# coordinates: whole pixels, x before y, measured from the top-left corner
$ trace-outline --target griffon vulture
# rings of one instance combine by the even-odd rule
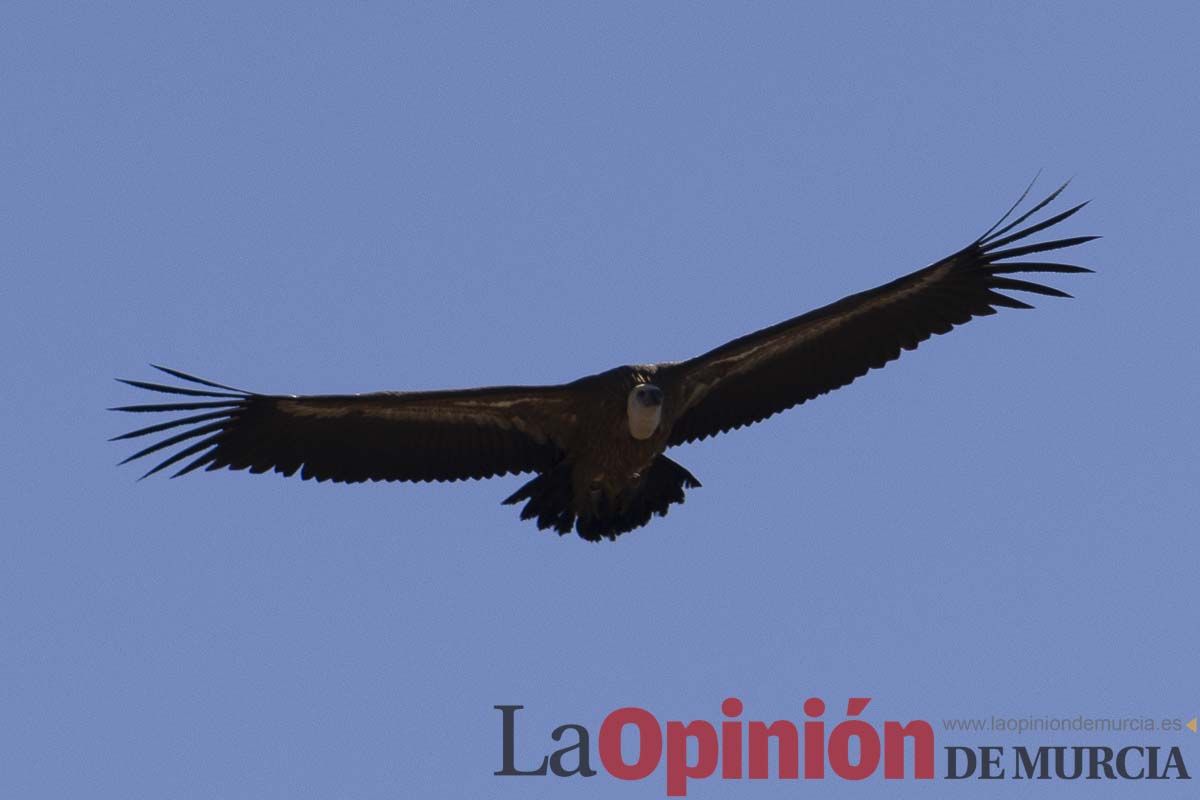
[[[961,250],[907,276],[732,341],[684,362],[619,367],[556,386],[513,386],[444,391],[308,396],[256,394],[157,366],[189,387],[123,379],[132,387],[190,397],[182,402],[125,406],[113,410],[132,412],[200,412],[134,430],[115,439],[130,439],[183,428],[131,455],[126,462],[180,445],[146,476],[190,458],[174,475],[225,468],[336,481],[452,481],[524,473],[537,474],[503,502],[524,505],[520,516],[565,535],[573,529],[585,540],[613,539],[684,501],[684,489],[701,486],[689,471],[664,455],[665,449],[740,428],[846,385],[931,337],[1001,308],[1032,308],[1002,292],[1017,291],[1069,298],[1058,289],[1008,276],[1017,273],[1083,273],[1091,270],[1068,264],[1013,260],[1081,244],[1097,237],[1083,236],[1016,244],[1073,216],[1086,202],[1021,228],[1060,194],[1065,185],[1006,225],[1029,191],[987,232]]]

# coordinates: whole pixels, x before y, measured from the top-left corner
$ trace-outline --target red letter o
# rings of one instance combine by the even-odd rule
[[[602,764],[611,775],[622,780],[638,780],[646,778],[656,769],[662,755],[662,733],[656,717],[646,710],[635,707],[624,707],[611,712],[604,720],[600,729],[598,750]],[[622,758],[621,737],[623,728],[630,724],[637,726],[639,737],[638,758],[633,764],[626,764]]]

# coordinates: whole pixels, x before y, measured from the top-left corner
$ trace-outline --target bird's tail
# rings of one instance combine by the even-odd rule
[[[570,463],[560,463],[550,470],[539,474],[502,502],[506,506],[528,500],[520,515],[523,520],[536,518],[537,527],[542,530],[552,528],[561,534],[570,533],[576,520],[572,500],[572,477]]]
[[[536,519],[539,529],[553,529],[564,535],[575,529],[584,540],[614,539],[619,535],[647,524],[653,515],[665,516],[672,504],[685,502],[684,488],[698,488],[701,484],[688,470],[661,454],[646,471],[641,483],[617,498],[601,497],[598,505],[574,502],[571,464],[564,463],[534,478],[505,500],[503,504],[515,504],[526,501],[521,513],[521,519]]]

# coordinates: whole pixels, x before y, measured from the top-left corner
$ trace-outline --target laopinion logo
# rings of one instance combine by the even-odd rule
[[[560,724],[548,734],[551,744],[530,755],[530,746],[518,748],[517,740],[528,741],[529,731],[518,732],[523,704],[494,705],[500,715],[501,767],[492,774],[505,777],[592,778],[602,770],[612,777],[627,781],[649,780],[662,765],[667,797],[687,796],[690,781],[718,778],[722,780],[864,780],[880,774],[886,780],[981,779],[1051,780],[1098,779],[1105,780],[1190,779],[1180,747],[1147,746],[1049,745],[1005,747],[997,744],[945,746],[943,768],[937,776],[934,726],[925,720],[871,722],[862,717],[872,698],[851,696],[846,702],[844,720],[826,720],[827,706],[823,699],[812,696],[802,703],[803,719],[743,720],[744,704],[738,697],[726,697],[720,706],[721,720],[662,721],[649,710],[634,705],[614,709],[602,719],[593,753],[591,730],[579,723]]]

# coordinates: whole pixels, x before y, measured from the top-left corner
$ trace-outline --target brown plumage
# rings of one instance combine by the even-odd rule
[[[199,469],[244,469],[339,482],[386,481],[450,481],[531,472],[538,475],[503,502],[524,504],[521,516],[564,534],[576,530],[584,539],[612,538],[640,526],[684,500],[684,489],[700,486],[694,476],[663,454],[665,449],[751,424],[845,385],[935,335],[1001,308],[1032,308],[1002,292],[1017,291],[1069,298],[1058,289],[1009,277],[1013,273],[1090,273],[1075,265],[1011,260],[1074,246],[1097,237],[1084,236],[1011,246],[1068,218],[1087,204],[1080,204],[1027,227],[1019,227],[1058,196],[1065,185],[1005,226],[1025,194],[990,231],[953,255],[895,281],[740,338],[685,362],[620,367],[558,386],[498,387],[449,391],[312,396],[263,395],[240,390],[163,367],[156,368],[193,386],[123,381],[135,387],[194,398],[182,402],[126,406],[114,410],[133,412],[199,412],[117,436],[122,440],[171,431],[170,435],[128,457],[127,461],[180,446],[145,475],[182,463],[174,477]]]

